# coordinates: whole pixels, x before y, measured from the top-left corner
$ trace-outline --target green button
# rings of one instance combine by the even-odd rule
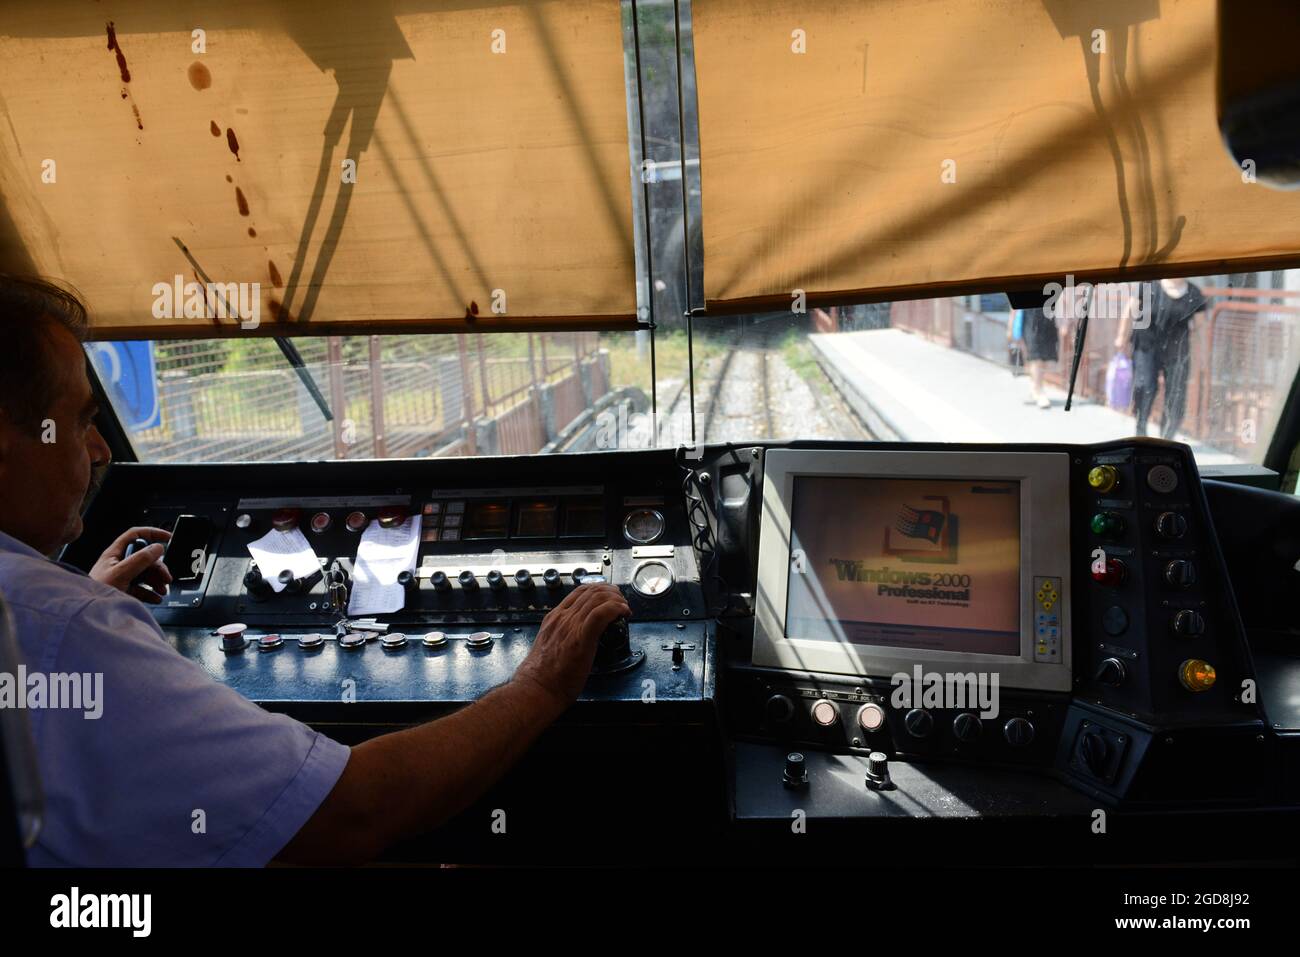
[[[1092,530],[1095,534],[1105,536],[1117,536],[1122,533],[1125,527],[1124,519],[1120,516],[1109,512],[1098,512],[1092,518],[1090,524]]]

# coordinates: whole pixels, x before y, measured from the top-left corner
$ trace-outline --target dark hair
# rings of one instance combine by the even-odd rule
[[[44,278],[15,276],[0,273],[0,411],[13,425],[26,430],[38,430],[55,398],[57,371],[51,368],[50,330],[53,324],[61,325],[80,341],[84,341],[88,324],[86,307],[75,291]]]

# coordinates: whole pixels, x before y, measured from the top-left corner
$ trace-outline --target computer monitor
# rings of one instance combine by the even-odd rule
[[[1071,685],[1068,454],[1054,452],[778,450],[766,454],[753,659],[756,664],[803,671],[889,678],[915,670],[997,673],[1003,688],[1067,691]]]

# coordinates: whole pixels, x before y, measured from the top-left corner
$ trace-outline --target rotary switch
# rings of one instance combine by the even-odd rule
[[[1157,516],[1154,523],[1154,529],[1157,535],[1165,539],[1177,539],[1183,537],[1187,529],[1187,522],[1185,517],[1177,512],[1169,511],[1164,511]]]
[[[905,714],[904,721],[905,727],[909,734],[917,739],[929,737],[933,729],[933,717],[929,711],[922,709],[912,709]]]
[[[547,588],[552,590],[559,589],[562,585],[562,577],[560,572],[554,568],[547,568],[543,573],[543,581]]]
[[[1200,613],[1192,609],[1181,609],[1173,615],[1171,622],[1171,629],[1176,636],[1186,638],[1195,637],[1205,633],[1205,620]]]
[[[530,590],[535,587],[532,574],[528,568],[522,568],[517,571],[514,576],[516,586],[522,590]]]
[[[505,590],[507,585],[503,575],[499,570],[493,569],[488,572],[486,578],[487,584],[492,591],[499,592]]]
[[[1033,742],[1035,735],[1035,727],[1028,719],[1021,717],[1013,717],[1006,722],[1003,730],[1006,741],[1013,747],[1025,747]]]
[[[1104,778],[1111,751],[1111,747],[1104,734],[1094,731],[1089,731],[1082,736],[1079,743],[1079,754],[1084,764],[1093,775],[1100,778]]]
[[[1176,588],[1185,589],[1191,587],[1197,580],[1196,568],[1192,562],[1184,559],[1179,559],[1168,562],[1164,572],[1164,578],[1169,585]]]
[[[980,737],[982,730],[982,724],[978,715],[968,712],[959,713],[953,720],[953,735],[960,741],[967,743],[973,742]]]
[[[1101,662],[1094,675],[1094,681],[1114,687],[1120,686],[1126,678],[1126,669],[1122,661],[1114,657],[1108,657]]]
[[[435,591],[443,593],[449,592],[452,588],[451,582],[445,572],[438,570],[432,573],[430,577],[430,582]]]
[[[467,569],[460,572],[458,576],[458,581],[462,589],[468,592],[473,592],[479,590],[479,584],[477,578],[472,570]]]

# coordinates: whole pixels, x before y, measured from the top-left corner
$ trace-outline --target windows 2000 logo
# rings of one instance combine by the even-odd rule
[[[906,561],[932,563],[956,563],[958,554],[958,516],[950,512],[950,501],[946,496],[928,495],[921,498],[926,505],[919,508],[904,504],[897,513],[893,525],[884,529],[883,553]]]

